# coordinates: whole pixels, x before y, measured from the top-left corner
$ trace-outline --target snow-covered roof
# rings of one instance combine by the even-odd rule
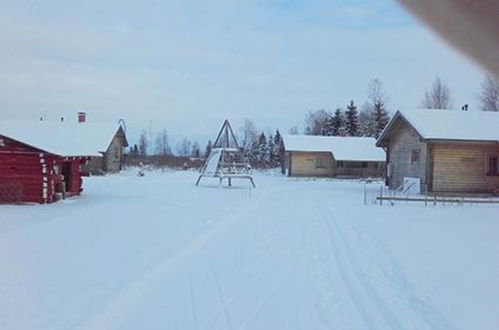
[[[105,152],[119,129],[119,124],[64,122],[54,122],[40,121],[36,122],[24,121],[0,121],[0,134],[36,148],[55,154],[63,156],[102,156],[101,152]]]
[[[385,161],[385,153],[381,148],[377,148],[375,145],[376,140],[373,138],[361,137],[348,137],[326,136],[294,135],[283,135],[283,140],[286,151],[307,152],[331,152],[336,160],[341,161]]]
[[[425,139],[434,140],[453,140],[476,141],[499,141],[499,113],[488,111],[472,111],[450,110],[420,109],[414,110],[406,110],[398,111],[392,120],[387,126],[378,141],[382,141],[389,131],[394,121],[401,116]]]

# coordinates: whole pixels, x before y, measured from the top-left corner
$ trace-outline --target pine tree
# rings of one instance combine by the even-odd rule
[[[138,156],[139,153],[137,144],[134,144],[133,147],[130,148],[129,154],[130,156],[134,156],[134,157]]]
[[[268,166],[269,160],[269,151],[266,137],[264,133],[262,132],[259,138],[258,144],[258,162],[259,166],[264,167]]]
[[[209,140],[205,148],[205,151],[204,156],[207,158],[209,155],[212,149],[212,142],[213,141]]]
[[[282,138],[278,129],[276,132],[274,136],[274,150],[272,153],[273,157],[271,161],[274,165],[276,167],[277,167],[281,166],[284,156],[284,150],[281,151],[281,149],[284,149],[283,146]]]
[[[341,132],[344,126],[344,120],[342,112],[340,108],[337,108],[335,112],[333,117],[331,118],[331,122],[330,135],[335,136],[337,136],[341,135]]]
[[[198,142],[197,141],[193,141],[191,148],[191,156],[194,157],[200,157],[201,153],[200,147]]]
[[[346,133],[350,136],[358,136],[358,129],[359,131],[358,122],[358,113],[357,108],[354,104],[354,103],[353,99],[348,106],[346,112],[345,111],[346,119],[345,123]]]
[[[378,138],[385,127],[389,121],[389,115],[381,102],[377,102],[374,109],[373,116],[374,127],[375,131],[373,137]]]
[[[268,140],[267,144],[268,150],[268,156],[267,165],[269,168],[273,168],[274,166],[273,159],[274,161],[274,153],[275,149],[274,142],[274,138],[272,134],[270,134]]]

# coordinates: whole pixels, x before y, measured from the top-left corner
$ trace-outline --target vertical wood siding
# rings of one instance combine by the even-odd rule
[[[390,189],[397,189],[403,182],[404,177],[413,177],[421,179],[422,191],[427,191],[427,164],[428,152],[427,144],[421,141],[419,134],[413,129],[400,120],[395,123],[390,139],[388,148],[389,158],[389,163],[390,171],[389,175]],[[419,161],[412,161],[412,151],[419,151]]]

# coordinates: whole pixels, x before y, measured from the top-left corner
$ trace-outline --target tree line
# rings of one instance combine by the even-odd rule
[[[380,79],[373,79],[368,83],[367,92],[367,99],[360,107],[352,100],[346,104],[344,108],[338,107],[334,111],[320,110],[308,112],[305,118],[304,134],[310,135],[379,137],[390,118],[387,108],[388,97],[384,89],[384,85]],[[237,137],[245,157],[252,166],[259,168],[272,168],[282,165],[284,152],[281,133],[277,130],[266,132],[257,129],[254,123],[249,119],[245,119],[241,127],[236,130]],[[176,144],[174,149],[170,145],[166,129],[161,130],[153,137],[151,131],[143,129],[138,142],[131,147],[128,154],[133,157],[139,157],[157,156],[203,158],[208,156],[213,143],[209,140],[203,149],[197,141],[185,138]],[[430,89],[425,92],[418,108],[429,109],[447,109],[452,108],[452,98],[447,84],[437,76]],[[491,76],[487,76],[482,83],[479,95],[480,109],[491,111],[499,111],[499,80]],[[296,126],[289,129],[289,134],[300,134]],[[467,110],[467,106],[463,106],[462,110]]]
[[[258,130],[253,122],[249,119],[245,119],[242,126],[238,129],[236,134],[245,159],[255,168],[273,168],[280,167],[283,160],[283,146],[281,134],[278,129],[272,132],[266,133]],[[130,149],[128,153],[129,157],[145,159],[152,157],[172,157],[195,158],[207,158],[213,146],[213,142],[209,140],[203,149],[197,141],[185,138],[176,144],[175,149],[170,147],[167,131],[164,129],[159,132],[154,139],[149,138],[152,134],[143,128],[140,135],[138,144],[134,144]]]
[[[327,111],[323,109],[316,111],[310,111],[305,118],[305,127],[304,134],[309,135],[340,136],[354,136],[375,137],[377,138],[388,122],[390,118],[389,114],[386,108],[387,96],[384,90],[382,82],[378,79],[374,79],[369,82],[368,89],[368,100],[364,103],[359,111],[357,106],[352,99],[344,108],[338,108],[334,111]]]

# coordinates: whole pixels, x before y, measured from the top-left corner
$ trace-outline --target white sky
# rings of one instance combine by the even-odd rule
[[[91,121],[115,121],[119,118],[125,118],[133,143],[142,128],[151,128],[155,131],[166,128],[173,143],[184,137],[199,140],[203,147],[207,139],[214,138],[225,117],[237,128],[244,118],[251,118],[261,130],[280,128],[284,132],[296,124],[302,130],[305,114],[310,110],[343,106],[352,99],[360,106],[366,100],[368,79],[379,78],[384,82],[391,110],[417,107],[425,90],[429,88],[437,74],[449,85],[455,108],[469,102],[472,108],[477,106],[477,96],[484,73],[479,67],[445,44],[391,0],[278,0],[144,1],[90,0],[71,3],[67,1],[17,1],[3,0],[0,5],[0,118],[15,119],[35,119],[42,115],[47,119],[76,118],[76,111],[85,110]]]

